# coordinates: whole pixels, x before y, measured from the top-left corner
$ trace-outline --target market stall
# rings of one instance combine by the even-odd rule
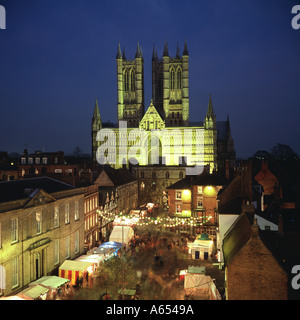
[[[65,260],[63,264],[59,267],[59,277],[63,278],[68,279],[71,281],[72,285],[76,285],[76,281],[78,277],[83,277],[87,271],[90,274],[94,273],[93,272],[93,264],[90,262],[79,261],[69,260]]]
[[[131,300],[136,297],[136,290],[134,289],[129,289],[123,288],[125,289],[119,289],[118,292],[119,296],[119,300]]]
[[[210,259],[213,252],[214,243],[212,238],[206,233],[202,233],[201,235],[197,236],[197,237],[193,243],[188,243],[189,252],[191,255],[192,259],[206,260]]]
[[[39,285],[49,289],[48,296],[51,299],[55,299],[56,296],[61,293],[65,293],[66,287],[70,282],[70,280],[68,279],[63,278],[55,276],[43,276],[43,277],[29,284],[29,287],[33,287],[37,285]]]
[[[18,296],[7,296],[9,297],[4,297],[0,298],[0,300],[27,300]]]
[[[43,286],[38,284],[38,285],[33,286],[26,289],[22,291],[18,294],[16,295],[19,297],[26,300],[46,300],[49,289]]]
[[[98,254],[95,254],[91,255],[83,255],[79,257],[76,259],[74,260],[77,261],[86,262],[91,263],[91,264],[93,268],[93,273],[96,270],[99,265],[103,260],[101,256]]]
[[[109,241],[112,241],[120,243],[126,245],[128,245],[129,241],[134,237],[134,230],[129,226],[114,226],[113,230],[110,236]]]
[[[191,273],[187,272],[185,275],[184,282],[184,287],[185,295],[190,298],[193,297],[193,299],[204,300],[221,300],[220,294],[219,293],[211,277],[204,274]]]

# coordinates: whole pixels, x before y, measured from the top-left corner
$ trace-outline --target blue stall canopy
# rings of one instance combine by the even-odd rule
[[[124,244],[112,241],[111,241],[101,244],[97,249],[96,247],[93,251],[93,254],[103,254],[112,253],[121,248],[122,248],[123,245]]]
[[[113,241],[109,241],[109,242],[102,243],[100,246],[100,247],[111,248],[120,248],[124,245],[121,243]]]

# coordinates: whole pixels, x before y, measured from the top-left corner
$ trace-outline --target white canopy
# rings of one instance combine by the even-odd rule
[[[189,273],[188,272],[185,276],[184,283],[184,289],[187,295],[193,294],[195,296],[204,296],[211,299],[212,300],[220,300],[221,298],[212,278],[203,274]]]
[[[99,264],[101,261],[101,259],[99,255],[98,254],[94,254],[92,255],[83,255],[77,258],[75,261],[88,262],[88,263]]]
[[[25,300],[25,299],[18,296],[7,296],[9,297],[4,297],[0,298],[0,300]]]
[[[71,281],[68,279],[67,279],[55,276],[43,276],[43,277],[31,283],[29,286],[41,285],[47,288],[56,289]]]
[[[26,300],[26,297],[30,298],[34,300],[42,296],[48,292],[49,290],[49,289],[44,287],[44,286],[39,285],[35,285],[35,286],[30,287],[19,293],[18,296],[22,298],[24,297]]]
[[[131,227],[127,226],[114,226],[113,230],[110,236],[109,241],[113,241],[125,244],[128,244],[130,240],[131,239],[132,239],[134,235],[134,231]]]
[[[65,260],[61,266],[58,268],[62,270],[79,271],[83,271],[89,267],[93,264],[90,262],[79,261],[69,260]]]

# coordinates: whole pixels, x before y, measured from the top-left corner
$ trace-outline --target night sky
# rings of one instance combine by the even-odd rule
[[[294,30],[291,25],[292,7],[300,2],[285,0],[184,0],[105,0],[0,0],[0,4],[6,7],[7,30],[0,30],[0,102],[1,114],[0,137],[0,150],[22,153],[26,144],[30,153],[36,150],[53,151],[63,150],[68,155],[77,146],[85,153],[91,153],[91,120],[96,98],[99,105],[102,120],[116,122],[117,110],[116,54],[119,41],[128,59],[134,58],[138,40],[143,51],[145,79],[145,110],[149,106],[152,92],[151,83],[151,63],[153,43],[157,46],[160,57],[166,40],[169,45],[169,54],[175,56],[177,41],[182,52],[186,38],[190,55],[190,120],[203,122],[211,93],[215,113],[218,121],[226,120],[228,114],[238,157],[250,157],[258,150],[269,150],[277,143],[287,144],[300,155],[300,30]]]

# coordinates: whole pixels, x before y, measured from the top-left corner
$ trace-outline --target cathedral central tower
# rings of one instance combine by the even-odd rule
[[[167,126],[173,127],[180,126],[188,126],[189,122],[189,55],[186,42],[181,56],[179,47],[177,44],[176,57],[170,57],[167,42],[165,45],[162,59],[159,59],[157,55],[157,50],[153,46],[152,67],[152,90],[153,102],[155,106],[163,115]]]
[[[136,52],[135,59],[131,60],[126,59],[125,51],[121,52],[120,43],[119,45],[116,58],[117,64],[117,84],[118,100],[117,104],[118,116],[118,121],[127,121],[127,127],[138,127],[139,123],[144,115],[144,61],[141,48],[138,43]]]

